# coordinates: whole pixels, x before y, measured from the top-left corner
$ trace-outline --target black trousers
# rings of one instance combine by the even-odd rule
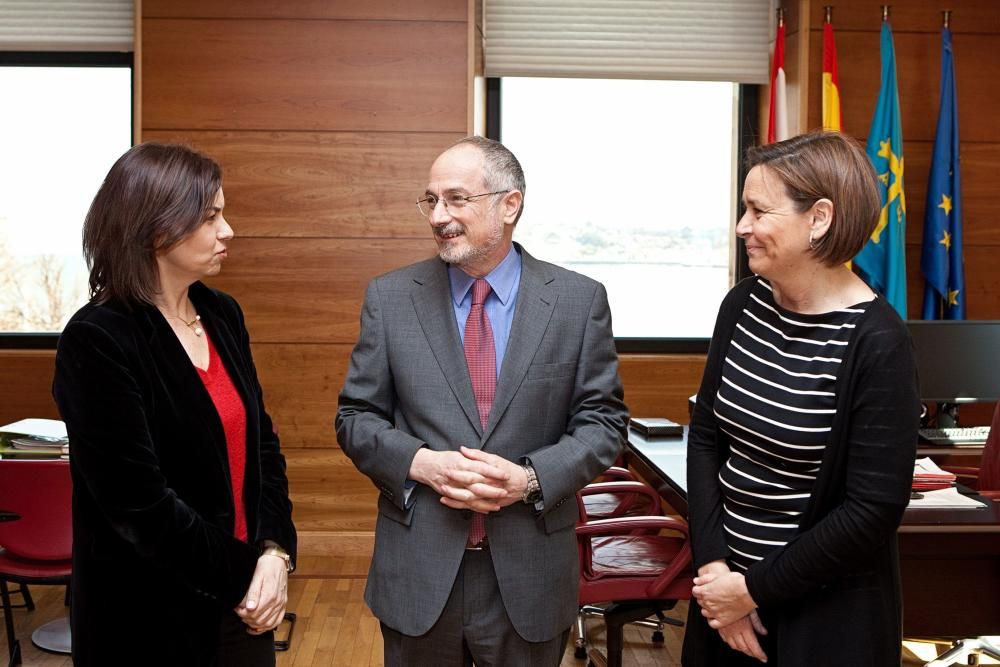
[[[274,648],[274,632],[268,632],[258,635],[247,634],[247,627],[239,617],[233,612],[225,612],[221,620],[218,650],[216,658],[213,662],[213,667],[274,667],[276,663]]]

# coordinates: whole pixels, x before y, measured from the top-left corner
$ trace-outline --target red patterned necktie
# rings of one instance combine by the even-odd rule
[[[484,308],[484,303],[491,290],[489,283],[483,279],[476,279],[472,289],[472,306],[466,323],[464,339],[464,351],[469,370],[476,403],[482,427],[485,431],[496,388],[496,355],[492,329]],[[468,539],[469,546],[478,545],[485,537],[485,515],[474,511]]]

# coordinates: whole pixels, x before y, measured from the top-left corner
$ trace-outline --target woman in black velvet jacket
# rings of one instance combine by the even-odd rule
[[[59,341],[53,392],[69,433],[74,491],[74,536],[71,612],[74,665],[274,665],[273,630],[281,621],[287,599],[287,580],[296,547],[284,460],[264,405],[242,312],[232,297],[204,286],[199,279],[219,273],[232,232],[224,217],[220,169],[213,160],[181,146],[142,144],[131,149],[113,166],[93,202],[84,225],[84,251],[90,267],[93,299],[69,321]]]
[[[920,410],[911,344],[906,328],[891,306],[843,264],[860,250],[875,228],[880,209],[875,172],[857,143],[837,133],[817,132],[751,150],[744,197],[746,211],[735,229],[746,242],[752,276],[730,291],[720,309],[688,438],[688,496],[694,564],[697,571],[681,659],[685,667],[752,665],[844,665],[874,667],[900,664],[901,608],[896,530],[909,500]]]

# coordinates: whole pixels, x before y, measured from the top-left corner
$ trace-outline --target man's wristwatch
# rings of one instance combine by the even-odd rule
[[[294,566],[290,555],[281,547],[273,543],[271,543],[262,550],[261,555],[265,555],[274,556],[280,558],[285,562],[286,572],[290,573],[294,571]]]
[[[522,495],[522,502],[533,505],[542,500],[542,494],[535,470],[530,464],[521,465],[527,474],[527,484],[524,492]]]

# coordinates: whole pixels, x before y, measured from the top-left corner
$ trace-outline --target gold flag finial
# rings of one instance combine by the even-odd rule
[[[882,18],[883,22],[888,21],[890,12],[890,5],[882,5]]]
[[[825,23],[829,24],[832,23],[832,16],[833,6],[829,5],[824,6],[825,14]]]
[[[782,7],[778,7],[776,11],[778,24],[779,27],[784,25],[784,10]]]
[[[942,12],[943,18],[943,27],[947,29],[951,28],[950,27],[951,10],[945,10]]]

